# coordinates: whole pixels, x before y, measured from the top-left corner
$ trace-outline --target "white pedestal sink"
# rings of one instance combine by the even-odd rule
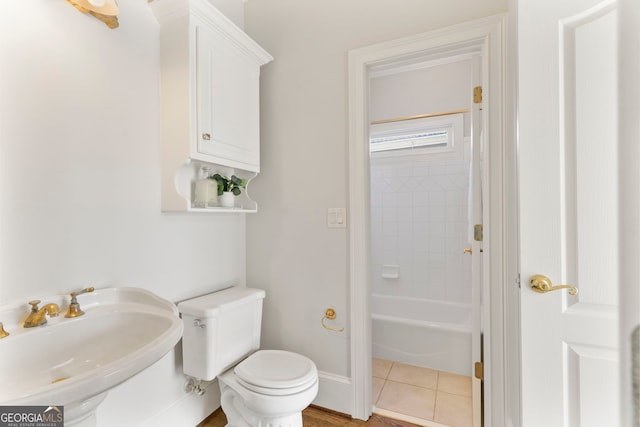
[[[48,320],[47,324],[32,328],[23,328],[24,320],[30,311],[26,302],[0,306],[0,320],[10,335],[0,340],[0,405],[31,405],[64,406],[65,426],[95,426],[95,411],[110,389],[153,364],[173,348],[182,335],[183,325],[175,305],[145,290],[136,288],[105,288],[83,295],[79,299],[84,315],[73,318],[63,317],[69,305],[69,296],[61,295],[40,298],[43,304],[55,303],[60,306],[61,314]]]

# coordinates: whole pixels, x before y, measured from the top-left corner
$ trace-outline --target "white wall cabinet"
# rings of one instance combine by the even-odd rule
[[[259,94],[260,67],[273,59],[270,55],[206,0],[155,0],[150,5],[160,25],[161,49],[161,105],[162,211],[194,211],[205,210],[193,207],[195,181],[199,170],[203,165],[216,172],[252,178],[260,169]],[[238,199],[236,209],[255,211],[256,205],[245,195]]]

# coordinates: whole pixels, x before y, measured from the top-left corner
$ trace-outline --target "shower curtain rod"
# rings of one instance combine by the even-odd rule
[[[452,110],[450,111],[434,113],[403,117],[397,118],[377,120],[371,122],[371,125],[374,125],[388,123],[404,121],[434,117],[470,112],[471,109],[466,109]]]

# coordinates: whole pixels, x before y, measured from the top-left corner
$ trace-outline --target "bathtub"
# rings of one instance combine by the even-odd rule
[[[471,372],[471,305],[416,298],[401,297],[373,294],[371,298],[372,334],[372,349],[373,357],[470,376]]]

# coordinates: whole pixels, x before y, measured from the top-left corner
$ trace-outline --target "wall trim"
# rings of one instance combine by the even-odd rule
[[[321,407],[330,408],[335,411],[347,414],[351,413],[352,404],[351,403],[351,395],[352,383],[349,377],[333,374],[328,372],[318,371],[319,381],[319,391],[317,397],[314,399],[313,404]]]
[[[619,352],[620,362],[620,425],[627,426],[637,424],[640,417],[640,402],[634,392],[637,392],[637,383],[640,379],[637,375],[638,363],[638,347],[634,348],[632,338],[636,336],[640,321],[640,313],[638,309],[640,302],[640,288],[637,284],[637,279],[640,273],[640,266],[637,261],[637,255],[640,250],[640,195],[636,188],[640,178],[640,171],[637,166],[640,156],[640,146],[637,141],[640,130],[640,82],[637,77],[640,72],[640,58],[637,54],[637,47],[640,42],[640,34],[637,30],[640,23],[640,4],[635,0],[620,0],[618,12],[619,26],[618,32],[619,42],[618,68],[619,78],[619,97],[618,101],[619,121],[618,153],[619,171],[619,185],[618,208],[620,217],[619,230],[620,274],[619,282],[620,344]]]
[[[144,423],[143,422],[142,427],[172,427],[182,425],[197,425],[221,406],[220,401],[220,391],[218,382],[215,378],[212,382],[204,382],[200,385],[205,389],[205,393],[199,396],[194,392],[187,393],[173,404],[162,411],[155,414]],[[185,385],[187,380],[185,376]]]

